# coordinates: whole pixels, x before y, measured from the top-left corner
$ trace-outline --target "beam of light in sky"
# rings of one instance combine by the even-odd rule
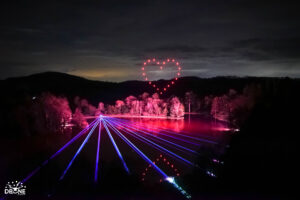
[[[119,136],[124,141],[134,150],[149,164],[154,167],[154,169],[162,175],[164,179],[168,177],[162,170],[149,159],[146,155],[131,142],[119,131],[116,128],[112,126],[114,130]],[[103,124],[109,123],[110,122],[104,119],[104,123]]]
[[[195,137],[187,135],[185,135],[190,133],[188,132],[182,131],[176,132],[169,130],[171,129],[166,128],[162,128],[154,127],[153,125],[152,129],[165,132],[176,135],[188,138],[199,141],[204,142],[210,143],[213,144],[218,144],[217,142],[206,139],[201,138],[197,137]],[[142,128],[144,127],[142,126],[138,123],[132,122],[129,120],[113,118],[116,120],[121,121],[128,123],[128,122],[137,125],[135,126],[140,126]],[[146,129],[145,126],[144,129]]]
[[[102,119],[103,125],[106,130],[107,134],[108,134],[111,141],[120,159],[121,160],[124,167],[127,173],[129,173],[129,170],[126,164],[126,162],[125,162],[121,153],[119,150],[119,149],[112,136],[107,126],[106,127],[106,122],[105,124],[104,119]]]
[[[42,166],[39,166],[35,169],[25,178],[20,182],[24,183],[27,182],[29,179],[41,169],[41,167],[45,166],[50,160],[54,158],[58,155],[66,148],[75,141],[87,131],[95,124],[98,119],[96,119],[92,122],[84,129],[75,136],[61,148],[48,159],[44,161],[41,165]]]
[[[193,150],[183,146],[170,141],[164,139],[152,134],[153,133],[149,133],[142,130],[137,129],[139,128],[132,127],[124,123],[120,123],[123,125],[130,128],[145,134],[158,139],[165,142],[176,146],[190,152],[197,154],[199,154],[199,153]]]
[[[97,183],[98,181],[98,175],[99,159],[100,143],[101,131],[102,117],[100,116],[99,128],[98,135],[97,146],[96,161],[95,169],[94,182]]]
[[[186,163],[190,165],[194,165],[195,164],[182,157],[165,148],[150,140],[125,127],[121,125],[120,126],[127,130],[121,130],[123,131],[137,139],[148,144],[153,147],[161,151],[161,150],[170,155],[173,157],[177,158],[177,159]],[[117,123],[107,119],[106,121],[110,122],[109,125],[115,124],[118,125]]]
[[[101,119],[97,118],[97,121],[93,127],[90,131],[88,135],[87,135],[85,139],[79,148],[70,162],[65,170],[61,176],[59,180],[62,180],[67,172],[71,166],[75,159],[81,151],[87,142],[97,126],[99,124],[100,120]]]

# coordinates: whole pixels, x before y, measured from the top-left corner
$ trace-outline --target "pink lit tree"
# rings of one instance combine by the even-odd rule
[[[177,97],[173,97],[170,101],[171,106],[170,107],[170,116],[173,117],[183,117],[184,115],[184,107],[183,105]]]

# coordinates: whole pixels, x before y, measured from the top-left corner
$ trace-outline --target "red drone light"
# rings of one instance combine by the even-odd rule
[[[169,169],[173,172],[174,176],[178,176],[180,175],[178,171],[175,167],[173,163],[172,163],[168,160],[161,154],[160,156],[155,159],[155,161],[152,161],[153,163],[157,165],[159,164],[163,164],[167,166],[168,166]],[[144,181],[145,181],[149,171],[148,169],[152,166],[150,165],[148,165],[141,174],[142,175],[141,180]],[[159,182],[162,182],[163,180],[164,179],[159,179]],[[163,161],[165,162],[162,162]]]

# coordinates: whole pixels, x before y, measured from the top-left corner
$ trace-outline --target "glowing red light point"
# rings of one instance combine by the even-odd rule
[[[162,94],[162,92],[159,93]]]
[[[179,62],[176,62],[176,65],[179,65]]]
[[[167,166],[168,165],[171,163],[167,162]]]
[[[141,74],[144,76],[147,74],[143,73]]]
[[[149,84],[151,85],[152,83],[150,80]]]
[[[157,62],[157,65],[161,64],[159,63],[161,62]]]
[[[172,59],[172,62],[175,62],[175,59]]]
[[[174,84],[173,80],[171,83]]]
[[[162,155],[159,156],[162,157]]]
[[[159,91],[159,88],[157,88],[157,91]]]
[[[160,179],[160,182],[162,182],[162,179]]]
[[[170,59],[167,59],[167,62],[170,62]]]
[[[163,61],[163,65],[165,65],[165,61]]]
[[[166,91],[166,88],[164,88],[164,91]]]
[[[167,87],[170,87],[170,85],[167,85]]]
[[[146,65],[146,62],[144,62],[144,65]]]
[[[161,71],[163,68],[161,65],[160,67]]]
[[[177,73],[178,77],[180,74],[181,73]]]
[[[145,80],[147,81],[148,79],[146,76]]]
[[[152,61],[149,59],[146,61],[149,63]]]
[[[140,69],[144,70],[146,68],[143,67]]]
[[[173,166],[175,165],[171,165],[171,168],[175,167]]]
[[[176,80],[178,80],[177,76],[175,79]]]
[[[154,87],[156,87],[155,83],[153,86]]]
[[[164,161],[166,161],[165,157],[163,160]]]
[[[178,70],[181,70],[181,67],[179,67]]]
[[[181,174],[177,173],[177,177],[178,176]]]

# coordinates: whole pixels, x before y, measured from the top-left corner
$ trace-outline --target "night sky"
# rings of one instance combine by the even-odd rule
[[[1,0],[0,13],[1,17],[0,22],[0,79],[26,75],[48,71],[56,71],[76,75],[95,80],[120,81],[137,79],[141,81],[140,67],[144,60],[149,57],[165,58],[174,57],[181,61],[183,69],[182,74],[186,76],[210,77],[217,76],[279,76],[300,77],[300,16],[299,5],[286,1],[235,1],[231,0],[167,1],[123,0],[119,1],[83,0],[77,0],[67,1],[63,0],[17,1],[10,0],[5,3]],[[171,78],[166,74],[164,78]]]

